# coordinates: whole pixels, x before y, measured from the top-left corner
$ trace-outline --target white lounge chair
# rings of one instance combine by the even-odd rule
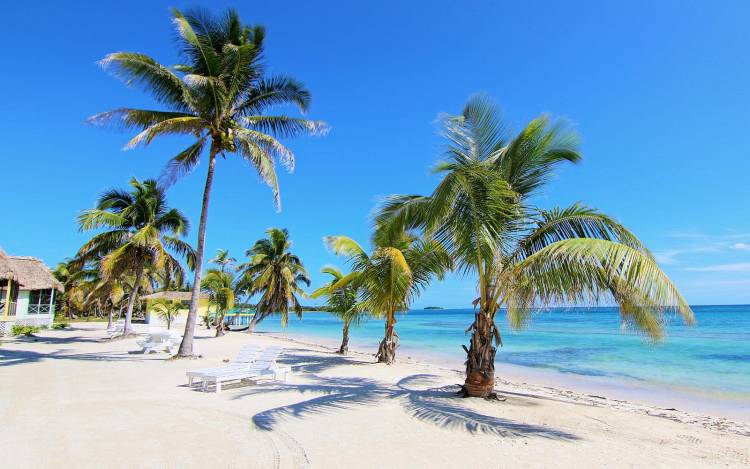
[[[188,386],[192,387],[196,378],[201,382],[203,381],[202,377],[203,375],[216,373],[232,368],[236,368],[238,369],[245,368],[256,360],[263,350],[259,345],[251,344],[242,347],[236,357],[231,362],[224,366],[187,371],[186,375],[188,379]]]
[[[256,360],[244,367],[229,367],[210,373],[205,373],[200,376],[202,383],[202,389],[205,393],[212,382],[215,388],[216,393],[221,393],[222,383],[233,381],[241,381],[251,379],[255,380],[266,377],[276,380],[286,381],[288,375],[291,371],[290,367],[279,367],[276,360],[283,350],[279,347],[271,347],[260,354]]]

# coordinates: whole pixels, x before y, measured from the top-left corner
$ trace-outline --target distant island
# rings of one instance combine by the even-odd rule
[[[445,308],[438,306],[428,306],[423,309],[425,310],[441,310],[445,309]]]

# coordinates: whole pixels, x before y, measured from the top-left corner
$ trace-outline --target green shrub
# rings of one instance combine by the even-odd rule
[[[61,322],[53,324],[52,328],[58,330],[64,329],[69,327],[69,323],[65,322]]]
[[[11,335],[15,336],[24,335],[28,337],[32,336],[41,330],[39,326],[23,325],[13,325],[11,331]]]

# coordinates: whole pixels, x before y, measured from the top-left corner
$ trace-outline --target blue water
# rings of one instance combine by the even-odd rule
[[[664,341],[655,345],[635,332],[622,328],[617,308],[555,308],[536,313],[528,328],[513,332],[499,313],[498,319],[504,346],[497,352],[497,362],[563,374],[569,377],[604,377],[701,394],[707,394],[750,402],[750,305],[731,306],[694,306],[697,323],[694,327],[685,326],[678,317],[669,317]],[[399,316],[396,328],[401,340],[400,355],[440,357],[453,365],[460,366],[466,354],[460,346],[469,340],[464,332],[473,320],[473,310],[414,310]],[[327,313],[309,312],[301,320],[291,319],[284,333],[290,336],[320,338],[331,345],[340,340],[341,322]],[[383,333],[383,320],[369,319],[352,328],[350,346],[354,349],[374,351]],[[258,331],[280,332],[278,319],[272,317],[260,324]]]

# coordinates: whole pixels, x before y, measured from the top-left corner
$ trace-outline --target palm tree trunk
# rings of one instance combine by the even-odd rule
[[[218,152],[217,144],[212,142],[209,158],[208,169],[203,195],[197,242],[195,272],[191,295],[191,301],[188,315],[186,319],[185,331],[177,355],[181,357],[188,357],[193,355],[193,343],[194,333],[197,317],[198,304],[200,296],[202,265],[204,253],[205,235],[209,203],[216,161],[216,155]]]
[[[349,334],[350,322],[345,320],[342,332],[342,342],[340,347],[338,351],[339,354],[344,354],[344,355],[348,353]]]
[[[390,312],[387,317],[385,328],[385,336],[380,344],[379,349],[376,355],[378,362],[387,364],[389,365],[394,363],[395,359],[396,350],[399,345],[399,339],[398,335],[395,331],[395,325],[396,321],[395,316],[395,312]]]
[[[466,374],[465,382],[462,388],[462,394],[466,397],[474,397],[493,398],[497,396],[494,392],[495,370],[494,366],[496,349],[493,345],[493,340],[500,344],[500,337],[492,316],[484,311],[479,311],[475,316],[475,320],[470,329],[472,332],[469,350],[463,346],[467,353]]]
[[[140,285],[140,281],[143,273],[144,267],[142,263],[137,269],[133,288],[131,292],[127,307],[125,318],[125,322],[122,337],[126,337],[130,335],[134,335],[134,331],[131,324],[132,318],[133,309]]]
[[[224,315],[221,315],[217,317],[217,322],[215,327],[216,331],[215,337],[219,337],[225,335],[224,327],[225,329],[224,320]]]
[[[249,325],[248,326],[247,333],[252,334],[254,331],[258,323],[262,320],[264,316],[256,309],[256,311]]]
[[[114,311],[113,313],[113,308],[110,308],[108,312],[108,322],[107,329],[111,329],[113,324],[113,317]]]

